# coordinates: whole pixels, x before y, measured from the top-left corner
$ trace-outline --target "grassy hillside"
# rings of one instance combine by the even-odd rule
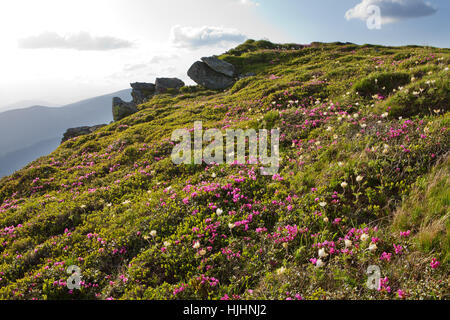
[[[425,47],[387,47],[367,45],[313,43],[309,46],[278,45],[265,41],[248,41],[220,57],[236,66],[241,73],[254,72],[255,76],[240,80],[226,92],[214,92],[196,86],[184,87],[179,95],[159,95],[140,107],[139,112],[89,135],[67,141],[49,156],[41,158],[0,182],[0,297],[4,299],[254,299],[436,299],[449,298],[449,152],[450,50]],[[170,137],[175,128],[192,128],[195,120],[203,120],[203,128],[281,128],[281,165],[278,176],[262,176],[255,165],[227,166],[173,165],[170,155],[173,147]],[[383,279],[380,291],[366,288],[368,265],[379,265]],[[82,273],[81,290],[68,291],[66,267],[78,265]]]

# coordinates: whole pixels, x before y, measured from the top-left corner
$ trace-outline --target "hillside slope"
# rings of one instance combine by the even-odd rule
[[[88,135],[67,141],[50,155],[39,159],[11,176],[0,180],[0,295],[4,299],[263,299],[448,299],[449,277],[449,107],[449,76],[450,50],[425,47],[387,47],[368,45],[314,43],[305,47],[248,41],[220,57],[236,66],[241,74],[252,72],[257,75],[240,80],[224,92],[209,91],[197,86],[183,87],[178,95],[158,95],[139,107],[139,112]],[[192,128],[195,120],[202,120],[204,128],[281,128],[280,154],[282,159],[279,174],[262,177],[256,165],[174,165],[170,157],[174,143],[170,139],[173,129]],[[69,291],[66,286],[68,275],[65,268],[72,265],[80,267],[82,276],[81,289]],[[382,278],[380,291],[366,288],[368,265],[379,266]]]

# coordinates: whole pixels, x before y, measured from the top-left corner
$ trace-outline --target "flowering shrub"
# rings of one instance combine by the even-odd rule
[[[139,107],[140,111],[93,134],[69,140],[51,154],[0,180],[0,299],[391,299],[448,299],[449,267],[448,175],[449,171],[448,50],[421,47],[389,48],[343,44],[278,45],[265,41],[249,41],[220,57],[238,66],[241,73],[253,72],[255,76],[241,80],[229,91],[218,93],[198,87],[184,89],[180,95],[159,95]],[[280,170],[274,176],[263,176],[250,158],[244,165],[173,165],[170,156],[174,143],[169,139],[174,129],[192,129],[193,122],[201,118],[209,128],[280,128]],[[68,290],[67,267],[77,265],[81,271],[80,289]],[[379,290],[369,289],[366,284],[369,265],[379,266],[381,273]]]

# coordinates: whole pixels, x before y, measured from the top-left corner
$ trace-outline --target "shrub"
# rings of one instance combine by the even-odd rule
[[[354,85],[353,89],[361,95],[365,97],[371,97],[376,94],[381,94],[385,96],[389,95],[393,90],[410,82],[410,75],[406,73],[398,72],[387,72],[383,73],[377,73],[369,76],[359,81]]]
[[[403,116],[404,117],[409,117],[417,115],[424,115],[438,113],[444,113],[450,111],[450,80],[447,78],[438,78],[440,79],[432,80],[422,79],[422,80],[414,83],[403,90],[399,91],[394,95],[389,98],[386,102],[387,106],[391,107],[390,114],[395,117]]]

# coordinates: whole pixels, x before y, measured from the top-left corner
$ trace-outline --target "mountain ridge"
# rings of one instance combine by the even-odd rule
[[[14,103],[1,107],[0,108],[0,113],[11,110],[27,108],[31,106],[43,106],[54,107],[58,107],[59,105],[51,103],[46,101],[36,100],[24,100],[26,101],[21,101]]]

